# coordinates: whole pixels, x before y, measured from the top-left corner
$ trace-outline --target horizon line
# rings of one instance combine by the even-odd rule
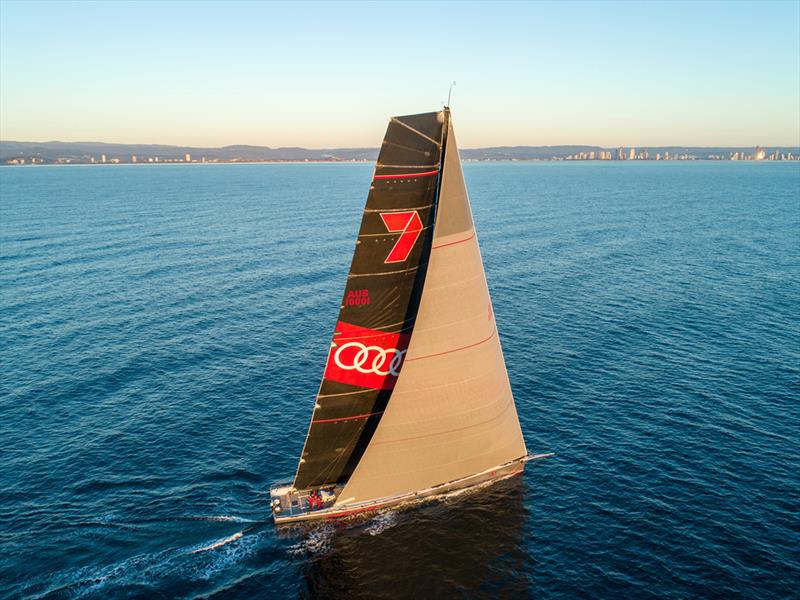
[[[243,147],[264,148],[272,150],[292,149],[313,150],[317,151],[328,150],[378,150],[381,146],[331,146],[321,147],[299,146],[275,146],[247,143],[235,143],[216,146],[204,146],[168,143],[146,142],[111,142],[95,140],[82,140],[68,141],[55,139],[43,141],[37,141],[13,139],[0,139],[0,144],[14,143],[19,144],[97,144],[123,146],[159,146],[177,148],[216,150],[239,146]],[[629,148],[754,148],[800,148],[800,140],[796,145],[776,144],[709,144],[697,145],[675,144],[662,144],[658,145],[646,144],[605,145],[582,143],[494,145],[470,147],[459,147],[459,150],[477,150],[501,148],[540,148],[563,147],[586,147],[606,149]]]

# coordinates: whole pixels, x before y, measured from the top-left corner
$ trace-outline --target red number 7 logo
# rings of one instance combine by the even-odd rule
[[[394,246],[385,261],[385,263],[393,263],[405,261],[408,257],[423,228],[422,223],[417,211],[408,211],[404,212],[379,213],[386,227],[389,232],[402,232]]]

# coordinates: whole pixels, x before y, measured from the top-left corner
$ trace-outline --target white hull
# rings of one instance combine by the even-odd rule
[[[525,462],[551,456],[553,454],[541,454],[526,456],[473,475],[425,489],[402,495],[349,504],[345,503],[315,510],[303,510],[299,513],[291,514],[272,513],[276,524],[322,519],[335,519],[368,512],[425,498],[468,488],[508,478],[523,472]]]

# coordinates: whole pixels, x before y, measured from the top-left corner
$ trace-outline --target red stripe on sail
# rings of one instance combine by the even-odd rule
[[[496,331],[495,329],[490,336],[482,340],[472,344],[442,352],[418,357],[408,358],[407,361],[410,362],[434,357],[444,355],[455,352],[478,346],[488,341],[494,337]]]
[[[469,237],[451,242],[443,244],[437,245],[432,246],[432,249],[436,249],[444,247],[462,243],[470,240],[474,238],[475,236],[475,232],[473,232]]]
[[[440,170],[432,170],[432,171],[412,173],[394,174],[374,175],[373,179],[394,179],[403,178],[424,177],[431,176],[437,174]]]

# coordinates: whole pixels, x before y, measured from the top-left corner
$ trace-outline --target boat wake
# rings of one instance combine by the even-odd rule
[[[217,541],[209,545],[191,551],[191,554],[195,554],[201,552],[203,552],[215,549],[235,541],[239,539],[243,536],[243,532],[239,532],[232,535]]]
[[[336,529],[333,525],[326,524],[326,525],[316,527],[306,532],[306,535],[296,543],[288,547],[288,553],[294,556],[319,555],[326,555],[331,548],[330,543],[334,536]]]
[[[183,518],[183,520],[217,522],[228,522],[246,524],[253,524],[261,522],[259,521],[236,516],[222,515],[214,515],[206,516],[201,515],[197,516],[188,516]]]
[[[379,513],[372,518],[365,529],[368,534],[372,536],[376,536],[393,527],[399,523],[399,514],[397,510],[392,510],[380,513]]]
[[[136,555],[122,560],[104,565],[65,570],[33,578],[23,583],[14,592],[21,597],[42,599],[57,598],[77,598],[113,596],[117,590],[134,590],[143,596],[171,581],[206,582],[217,576],[221,572],[247,560],[263,542],[263,533],[244,530],[218,540],[200,545],[170,548],[150,553]]]

